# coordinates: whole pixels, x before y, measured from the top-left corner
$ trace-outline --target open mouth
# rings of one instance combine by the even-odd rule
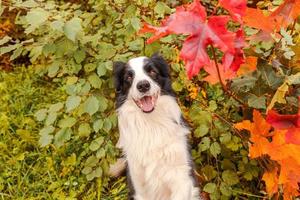
[[[143,112],[148,113],[152,112],[154,110],[158,95],[155,95],[151,96],[145,96],[137,100],[134,100],[136,104]]]

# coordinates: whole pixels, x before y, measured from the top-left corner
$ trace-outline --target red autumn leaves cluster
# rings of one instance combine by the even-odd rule
[[[154,34],[147,42],[150,43],[160,38],[170,34],[184,34],[188,36],[184,42],[180,53],[180,57],[185,63],[188,77],[190,78],[198,74],[200,69],[204,68],[209,73],[211,77],[207,78],[214,83],[218,76],[216,70],[210,68],[215,68],[216,66],[207,53],[207,47],[211,46],[218,49],[223,52],[224,55],[221,63],[218,64],[222,78],[224,79],[233,78],[235,73],[239,68],[240,64],[244,63],[244,56],[242,48],[245,46],[244,35],[242,28],[235,32],[230,31],[227,29],[227,25],[230,20],[241,22],[242,17],[246,9],[246,1],[222,0],[219,2],[221,6],[228,10],[231,15],[220,15],[218,16],[212,15],[208,17],[204,7],[200,3],[198,0],[196,0],[192,3],[184,6],[177,7],[176,12],[162,21],[161,27],[155,27],[145,23],[143,28],[139,31],[142,33],[149,32]]]
[[[281,186],[283,191],[284,200],[291,200],[296,196],[300,195],[299,189],[300,177],[300,104],[298,114],[290,115],[282,115],[272,110],[268,112],[266,121],[258,111],[254,110],[253,115],[253,122],[246,120],[236,124],[235,127],[240,130],[244,129],[250,132],[249,156],[252,158],[256,158],[267,155],[278,164],[272,171],[266,171],[262,178],[266,184],[266,189],[269,195],[271,196],[279,191],[279,186]],[[299,105],[300,103],[300,96],[299,98]],[[271,130],[273,126],[274,130]]]
[[[188,36],[184,42],[180,54],[180,58],[184,61],[188,77],[191,78],[199,73],[202,68],[209,74],[204,80],[213,84],[219,81],[219,74],[223,82],[228,79],[232,79],[236,76],[241,64],[245,63],[245,58],[243,49],[246,45],[245,38],[243,30],[243,26],[249,26],[260,30],[259,34],[257,38],[262,38],[271,37],[269,33],[274,33],[278,32],[280,28],[286,28],[300,13],[300,0],[287,0],[274,11],[270,12],[265,15],[261,9],[247,8],[247,0],[220,0],[218,5],[228,11],[230,15],[212,15],[208,16],[204,7],[200,4],[199,0],[194,0],[193,3],[182,6],[176,8],[176,12],[163,20],[160,27],[156,27],[145,23],[139,33],[151,33],[154,35],[147,40],[148,44],[170,34],[183,34]],[[218,48],[224,54],[220,63],[216,63],[207,53],[208,47]],[[227,26],[230,19],[241,27],[235,32],[228,30]],[[218,71],[214,68],[219,67]],[[242,72],[246,72],[243,68]]]

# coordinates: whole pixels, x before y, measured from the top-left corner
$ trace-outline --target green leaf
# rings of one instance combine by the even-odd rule
[[[240,78],[236,78],[232,80],[231,89],[236,92],[237,92],[237,93],[241,91],[246,92],[250,91],[250,89],[252,89],[254,87],[257,80],[257,78],[252,76],[244,76]]]
[[[176,81],[172,83],[172,88],[177,92],[179,92],[183,90],[183,85],[178,81]]]
[[[89,64],[85,64],[84,67],[85,72],[91,72],[95,70],[96,66],[96,64],[94,63],[87,63]]]
[[[214,168],[214,167],[210,165],[207,165],[202,168],[201,169],[202,172],[207,180],[209,181],[213,179],[217,176],[218,173],[217,172]]]
[[[37,121],[43,121],[46,117],[47,113],[47,109],[42,109],[38,110],[35,114],[35,118],[36,116]]]
[[[289,85],[295,85],[300,84],[300,72],[296,73],[298,74],[294,74],[287,77],[287,81]]]
[[[208,125],[202,124],[195,130],[194,134],[196,138],[199,138],[204,136],[209,132],[209,128],[206,126]]]
[[[41,8],[35,8],[31,10],[30,10],[25,17],[25,18],[27,22],[30,25],[27,29],[26,27],[25,33],[28,34],[35,30],[35,29],[41,25],[47,20],[49,16],[49,12]]]
[[[215,142],[211,144],[210,148],[210,152],[214,157],[218,157],[216,156],[221,153],[221,148],[219,144],[220,143]]]
[[[101,128],[102,130],[103,124],[103,120],[99,119],[97,120],[93,123],[93,128],[95,132],[98,132]]]
[[[259,71],[261,74],[261,76],[267,85],[273,89],[277,89],[280,85],[281,84],[282,84],[284,76],[276,74],[273,69],[272,66],[267,66],[269,65],[265,66],[261,69],[259,69]]]
[[[231,141],[231,134],[229,133],[225,133],[221,135],[220,138],[220,142],[223,144],[225,144]]]
[[[71,20],[67,21],[64,27],[64,32],[67,38],[74,42],[75,42],[75,40],[77,36],[81,31],[82,33],[82,29],[81,25],[82,21],[81,19],[77,17],[73,17]]]
[[[261,96],[259,97],[255,95],[251,94],[247,96],[249,97],[248,100],[248,105],[251,107],[259,109],[265,109],[266,107],[266,98],[265,96]]]
[[[59,127],[62,128],[71,128],[74,124],[75,126],[76,120],[76,119],[72,117],[68,117],[64,119],[61,119],[58,124]]]
[[[57,117],[57,113],[56,112],[53,112],[49,113],[49,114],[46,119],[45,124],[47,126],[48,126],[54,123]]]
[[[88,77],[88,78],[89,83],[95,88],[99,88],[97,89],[101,88],[102,82],[100,78],[94,73],[92,74]]]
[[[46,126],[48,127],[43,127],[45,128],[41,129],[39,133],[40,135],[53,133],[55,129],[53,126]]]
[[[92,171],[91,173],[86,175],[87,180],[90,181],[94,179],[95,177],[94,173]]]
[[[87,123],[83,123],[82,125],[81,123],[78,129],[78,133],[80,137],[88,137],[90,134],[92,130],[91,129],[89,124]]]
[[[104,76],[105,75],[107,71],[105,66],[107,65],[104,63],[100,63],[97,68],[97,73],[99,77]]]
[[[60,110],[63,108],[64,104],[60,102],[55,104],[54,104],[50,106],[48,111],[49,113],[61,111]]]
[[[143,49],[144,45],[144,41],[141,39],[136,39],[136,40],[129,42],[128,45],[129,50],[134,51],[138,51],[142,49]]]
[[[103,171],[101,167],[100,166],[96,168],[95,173],[95,177],[101,177],[103,173]]]
[[[76,162],[76,154],[74,153],[72,153],[71,156],[67,157],[67,159],[63,162],[64,164],[62,165],[67,166],[75,166]]]
[[[84,106],[84,111],[90,115],[91,116],[97,112],[99,108],[99,102],[97,98],[93,96],[91,96],[85,101]]]
[[[44,147],[50,144],[51,144],[51,143],[53,139],[53,135],[46,134],[42,134],[40,138],[39,137],[39,141],[38,141],[41,147]]]
[[[36,46],[32,48],[29,54],[30,60],[33,64],[34,63],[38,57],[42,54],[43,48],[43,46]]]
[[[81,99],[79,96],[69,96],[66,101],[66,111],[69,112],[74,109],[78,107],[80,103]]]
[[[238,177],[236,172],[229,170],[225,170],[224,172],[223,170],[222,177],[223,181],[228,185],[230,186],[239,183],[239,177]]]
[[[220,184],[220,190],[223,195],[228,196],[228,197],[232,195],[232,191],[231,187],[227,185],[223,182]]]
[[[50,27],[54,30],[61,32],[63,32],[64,22],[60,20],[56,20],[56,21],[51,22]]]
[[[19,44],[14,44],[12,45],[11,45],[0,47],[0,55],[2,55],[6,53],[10,52],[16,49],[21,47],[23,45]]]
[[[111,57],[115,56],[116,52],[116,47],[110,43],[104,42],[100,42],[99,44],[100,50],[99,48],[98,55],[95,57],[98,59],[106,61],[108,59],[113,58]],[[109,52],[108,50],[109,48]]]
[[[70,140],[72,134],[72,130],[69,128],[64,128],[60,129],[55,135],[54,140],[54,145],[59,148],[60,147],[67,141]]]
[[[131,24],[133,28],[137,31],[140,30],[140,19],[138,18],[132,18],[131,20]]]
[[[171,9],[163,2],[157,2],[155,7],[154,8],[154,12],[160,16],[162,16],[166,14],[170,14],[171,13]]]
[[[108,101],[105,97],[101,96],[98,97],[99,103],[99,111],[102,112],[106,110],[108,106]]]
[[[104,157],[106,153],[104,148],[102,148],[98,150],[96,154],[96,157],[99,158],[103,158]]]
[[[89,147],[90,150],[94,151],[98,150],[103,143],[104,142],[104,138],[102,137],[98,137],[98,138],[92,141]]]
[[[96,156],[92,155],[88,157],[84,165],[88,167],[95,167],[98,163],[99,160]]]
[[[92,172],[92,168],[90,167],[85,167],[82,171],[82,173],[86,175]]]
[[[201,139],[201,141],[198,146],[200,151],[202,152],[208,150],[210,147],[210,139],[211,138],[205,137]]]
[[[210,194],[215,192],[217,187],[215,183],[208,183],[204,186],[203,191],[204,191],[208,193],[210,193]]]
[[[84,50],[77,50],[77,52],[76,50],[74,54],[74,58],[76,62],[76,63],[80,64],[83,60],[84,62],[84,60],[86,56],[86,54]]]
[[[43,147],[44,147],[51,143],[53,139],[53,135],[49,135],[49,134],[54,132],[55,128],[52,126],[47,126],[40,130],[39,135],[40,135],[39,142],[40,146]]]
[[[61,64],[57,62],[53,62],[48,68],[48,76],[50,77],[54,77],[57,75],[59,68],[59,64]]]
[[[1,39],[0,40],[0,45],[2,45],[10,41],[11,39],[12,38],[7,35],[6,35]]]
[[[208,109],[209,111],[213,111],[217,110],[218,106],[216,102],[217,101],[212,100],[210,102],[209,100],[209,105]]]
[[[111,130],[112,126],[112,124],[110,120],[106,118],[105,120],[104,118],[103,129],[104,131],[109,132]]]

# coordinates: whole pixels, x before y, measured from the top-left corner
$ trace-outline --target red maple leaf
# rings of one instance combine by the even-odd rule
[[[155,34],[146,42],[150,43],[164,36],[171,34],[184,34],[188,35],[187,39],[185,40],[179,57],[185,62],[186,66],[187,74],[189,78],[198,74],[199,70],[205,66],[211,66],[210,58],[206,51],[207,46],[212,45],[212,46],[220,49],[226,56],[226,67],[230,68],[232,64],[234,69],[238,68],[243,52],[239,48],[240,39],[244,39],[240,36],[240,32],[235,33],[227,30],[227,24],[230,19],[230,16],[211,16],[207,19],[205,8],[200,4],[198,0],[194,0],[193,3],[183,6],[177,8],[175,13],[169,16],[169,17],[162,21],[161,27],[155,27],[145,23],[143,27],[140,31],[140,33],[149,32]],[[238,60],[233,58],[238,55]]]
[[[242,22],[241,20],[242,16],[244,16],[246,11],[247,5],[247,1],[245,0],[219,0],[219,4],[229,12],[233,19],[241,23]]]
[[[268,111],[267,118],[268,123],[270,123],[274,128],[288,130],[286,134],[286,142],[300,145],[300,96],[298,97],[299,107],[298,112],[297,114],[287,115],[282,115],[273,110]]]
[[[223,65],[226,70],[230,69],[235,72],[240,68],[241,64],[245,63],[245,58],[244,54],[243,49],[246,45],[244,38],[244,31],[241,29],[240,29],[236,32],[236,36],[234,42],[235,51],[234,52],[230,51],[226,52],[223,57],[222,60]]]

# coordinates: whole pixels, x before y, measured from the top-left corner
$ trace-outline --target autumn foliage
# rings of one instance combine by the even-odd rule
[[[271,170],[265,172],[262,178],[266,184],[266,189],[269,195],[271,196],[279,191],[277,187],[281,186],[284,194],[284,199],[293,199],[293,197],[300,195],[299,191],[300,173],[300,153],[299,136],[300,132],[298,123],[300,118],[299,114],[293,115],[278,115],[274,110],[268,111],[267,120],[264,119],[259,111],[255,110],[253,112],[253,122],[246,120],[235,125],[236,128],[240,130],[247,129],[250,133],[249,156],[252,158],[256,158],[268,155],[272,161],[276,161],[276,166]]]
[[[285,32],[283,30],[291,26],[291,34],[293,34],[295,24],[297,19],[300,14],[300,0],[286,0],[273,11],[267,11],[256,8],[251,8],[246,6],[246,0],[232,1],[234,0],[220,0],[212,14],[208,16],[205,9],[198,0],[194,0],[191,4],[184,5],[176,8],[176,12],[162,20],[160,26],[158,27],[145,23],[139,33],[146,33],[148,32],[154,34],[147,40],[148,44],[170,34],[182,34],[187,36],[183,43],[180,53],[180,59],[184,61],[188,78],[191,78],[198,75],[201,69],[205,70],[207,74],[203,79],[209,83],[214,84],[220,82],[227,93],[233,95],[228,90],[226,82],[238,76],[242,76],[251,72],[255,72],[258,58],[254,56],[245,57],[244,48],[250,46],[246,41],[254,40],[263,42],[278,41],[282,40]],[[263,174],[262,179],[265,183],[267,192],[270,197],[282,191],[285,200],[289,200],[300,195],[299,189],[300,177],[300,104],[298,114],[278,114],[278,112],[272,109],[275,102],[285,103],[284,97],[288,90],[288,85],[282,85],[277,91],[268,107],[266,120],[260,111],[254,109],[252,123],[249,119],[236,123],[234,127],[239,130],[246,130],[250,132],[249,145],[249,157],[253,159],[260,158],[270,160],[275,164],[268,168]],[[258,30],[250,37],[246,37],[244,31],[244,27],[250,27]],[[216,8],[223,7],[229,14],[216,15]],[[221,58],[216,56],[216,52],[222,55]],[[270,57],[270,61],[275,58]],[[231,21],[231,27],[228,25]]]

